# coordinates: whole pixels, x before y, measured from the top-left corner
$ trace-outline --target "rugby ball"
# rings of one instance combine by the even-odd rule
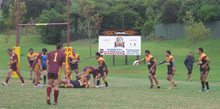
[[[134,61],[133,65],[135,65],[135,62],[137,66],[138,65],[140,64],[136,62],[140,61],[139,60],[135,60],[137,61]]]

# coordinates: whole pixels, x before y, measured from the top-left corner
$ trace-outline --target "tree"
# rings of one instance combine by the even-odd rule
[[[220,14],[219,9],[220,11],[220,6],[218,5],[205,5],[203,6],[202,6],[200,10],[199,10],[197,15],[198,19],[198,21],[201,21],[205,23],[213,21],[219,21],[220,19]]]
[[[6,44],[8,41],[11,36],[11,29],[15,29],[17,25],[17,15],[18,1],[16,0],[14,1],[14,5],[10,4],[9,13],[9,17],[5,23],[3,24],[7,25],[7,28],[4,28],[4,34],[3,39],[4,37]],[[27,37],[29,33],[33,33],[34,29],[34,28],[31,27],[33,26],[24,26],[26,27],[19,26],[20,30],[19,28],[20,35],[19,33],[19,38],[18,42],[19,42],[21,37],[24,36],[26,36]],[[23,23],[24,19],[21,17],[27,13],[25,2],[21,2],[20,5],[20,12],[21,20],[20,18],[19,23]],[[33,23],[33,18],[30,18],[29,24],[32,23]]]
[[[95,9],[95,5],[94,4],[90,4],[89,1],[90,0],[84,0],[81,2],[79,2],[79,4],[82,9],[81,13],[80,11],[79,14],[82,19],[83,19],[83,23],[82,23],[84,30],[89,37],[89,42],[90,56],[91,58],[91,38],[92,32],[98,29],[99,27],[100,22],[101,24],[101,17],[100,19],[99,14],[96,14],[94,10]]]
[[[124,11],[125,11],[130,7],[128,5],[122,4],[120,5],[119,5],[113,8],[116,10],[116,11],[120,13],[122,20],[122,30],[124,30]]]
[[[211,35],[211,32],[209,28],[207,30],[205,27],[202,22],[197,23],[196,20],[195,22],[192,16],[194,15],[189,11],[186,12],[186,16],[183,20],[184,22],[189,24],[189,25],[185,27],[185,33],[187,42],[186,40],[186,42],[189,47],[192,46],[193,48],[193,53],[194,55],[194,51],[195,45],[198,43],[196,42],[203,41],[204,41],[205,38]]]

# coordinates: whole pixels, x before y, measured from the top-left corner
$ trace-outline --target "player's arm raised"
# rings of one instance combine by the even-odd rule
[[[144,61],[144,59],[139,60],[137,63],[136,61],[135,66],[136,64]]]

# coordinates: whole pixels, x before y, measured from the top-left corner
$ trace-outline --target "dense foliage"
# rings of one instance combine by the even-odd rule
[[[150,34],[154,32],[154,28],[156,24],[163,23],[183,23],[183,19],[186,15],[186,11],[192,12],[194,21],[201,21],[204,23],[215,21],[220,21],[220,11],[218,11],[220,8],[220,0],[89,0],[90,4],[95,4],[95,13],[99,14],[102,21],[99,28],[100,30],[115,29],[130,29],[141,30],[143,38]],[[55,21],[53,22],[60,21],[67,22],[67,0],[20,0],[26,3],[27,14],[20,16],[24,19],[24,23],[28,23],[30,16],[34,19],[35,23],[40,23],[40,20],[36,20],[40,16],[45,14],[41,12],[51,11],[51,10],[55,11],[57,16],[52,18],[51,16],[49,22]],[[78,14],[83,11],[79,5],[79,1],[71,0],[70,9],[71,18],[70,16],[71,29],[72,33],[74,33],[71,39],[76,40],[86,36],[80,34],[84,33],[82,26],[83,19]],[[7,21],[8,17],[8,13],[9,5],[13,3],[14,0],[9,0],[9,2],[2,11],[2,15],[1,22]],[[59,31],[51,29],[51,36],[57,37],[58,33]],[[38,28],[40,33],[42,36],[42,41],[45,37],[49,37],[43,33],[42,29]],[[61,27],[63,26],[48,26],[52,28]],[[2,22],[0,27],[6,27]],[[63,30],[67,28],[60,28],[60,30]],[[41,28],[47,28],[46,26]],[[59,20],[56,19],[59,18]]]

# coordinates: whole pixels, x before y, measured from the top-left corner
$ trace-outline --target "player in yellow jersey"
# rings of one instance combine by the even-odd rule
[[[70,66],[70,70],[68,76],[69,77],[72,73],[73,69],[77,75],[79,71],[78,66],[80,63],[80,57],[78,53],[77,55],[74,48],[72,51],[72,55],[68,56],[68,60],[67,61],[69,62]]]
[[[36,54],[31,47],[29,50],[29,54],[27,55],[27,59],[28,65],[30,69],[30,80],[32,80],[32,71],[33,73],[32,66],[33,62],[36,56]]]
[[[174,88],[178,87],[177,86],[177,82],[176,84],[173,80],[173,77],[175,73],[175,62],[173,56],[171,56],[171,52],[168,50],[167,49],[165,56],[166,54],[166,59],[158,64],[159,65],[164,63],[167,62],[167,66],[168,70],[167,75],[167,80],[171,81],[170,82],[170,87],[167,89],[172,89],[172,84],[174,84]]]
[[[154,79],[157,85],[157,88],[160,89],[160,86],[157,78],[156,77],[156,68],[157,62],[155,58],[151,55],[150,56],[150,52],[151,51],[147,50],[145,52],[145,58],[140,60],[139,61],[135,63],[135,65],[140,62],[145,61],[146,61],[146,62],[148,66],[149,73],[148,76],[150,80],[151,84],[152,85],[148,88],[152,89],[154,87],[153,82],[153,80]],[[153,79],[151,78],[153,77]]]
[[[196,66],[200,65],[200,78],[202,86],[202,90],[201,88],[200,92],[205,91],[205,89],[204,82],[206,84],[207,90],[206,92],[210,92],[209,86],[207,78],[210,68],[209,66],[210,60],[207,55],[203,53],[203,48],[198,48],[198,54],[200,55],[199,58],[199,63],[196,64]]]

